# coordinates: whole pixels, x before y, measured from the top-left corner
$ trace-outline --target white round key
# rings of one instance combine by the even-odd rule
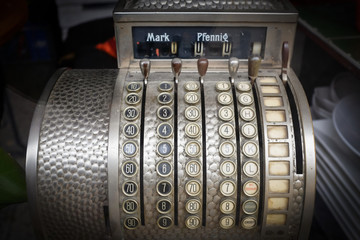
[[[253,161],[249,161],[244,164],[243,169],[244,173],[249,177],[251,177],[255,176],[258,172],[259,171],[259,167],[257,163]]]
[[[227,177],[229,177],[235,174],[236,172],[236,165],[233,161],[229,160],[226,160],[222,162],[220,166],[220,170],[223,175]]]
[[[230,196],[234,194],[236,190],[236,186],[234,182],[229,180],[227,180],[223,181],[220,185],[220,192],[225,196]]]
[[[254,157],[258,152],[258,147],[256,143],[252,142],[246,142],[243,146],[243,148],[242,149],[244,154],[248,157]]]
[[[246,182],[243,186],[243,192],[248,196],[252,196],[256,195],[259,189],[258,184],[256,182],[252,181],[250,181]]]
[[[187,91],[196,91],[198,90],[200,85],[199,84],[198,82],[193,81],[190,81],[186,82],[184,86]]]
[[[229,106],[225,106],[220,108],[218,114],[220,119],[224,121],[229,121],[233,119],[234,117],[234,113],[232,109],[233,108],[227,107]]]
[[[246,82],[241,82],[237,85],[237,89],[240,91],[244,91],[245,92],[250,90],[251,88],[251,87],[250,83]]]
[[[195,141],[191,141],[187,143],[185,147],[185,152],[191,157],[195,157],[199,156],[201,149],[201,147],[199,143]]]
[[[216,90],[219,91],[227,91],[231,89],[231,85],[230,82],[222,81],[218,82],[216,84]]]
[[[239,98],[238,96],[238,101],[243,105],[249,105],[253,103],[253,98],[250,94],[246,93],[242,93],[244,94],[240,94]]]
[[[200,100],[200,95],[197,93],[193,92],[189,92],[185,94],[184,99],[186,103],[191,104],[197,104]]]
[[[195,121],[199,119],[200,115],[200,111],[198,107],[194,106],[191,106],[185,109],[185,116],[187,120],[191,121]]]
[[[199,227],[200,227],[200,222],[201,224],[200,218],[197,216],[189,216],[185,221],[185,225],[190,229],[195,229]]]
[[[188,195],[193,196],[197,196],[201,191],[201,185],[199,181],[195,180],[192,180],[188,181],[185,185],[185,190]]]
[[[256,219],[252,217],[247,217],[243,219],[241,223],[242,227],[246,229],[251,229],[255,227],[256,225]]]
[[[199,200],[195,199],[191,199],[187,201],[185,207],[186,211],[191,214],[195,214],[199,212],[201,208],[201,202]]]
[[[254,124],[250,123],[247,123],[242,126],[241,131],[242,135],[246,137],[247,138],[252,138],[256,136],[257,132],[257,130]]]
[[[201,165],[199,161],[195,160],[191,160],[186,164],[185,169],[187,174],[191,177],[197,177],[201,172]]]
[[[196,123],[191,122],[189,123],[185,126],[185,133],[188,137],[192,138],[196,138],[201,134],[201,130],[200,125]]]
[[[222,124],[219,128],[219,133],[221,137],[228,139],[228,138],[232,138],[234,136],[235,132],[235,130],[232,124],[228,123],[226,123]]]
[[[232,228],[235,224],[235,221],[233,217],[229,216],[225,216],[221,218],[220,221],[220,227],[224,229],[228,229]]]
[[[244,108],[242,108],[241,112],[240,110],[240,115],[243,120],[246,121],[250,121],[254,119],[256,115],[254,110],[252,108],[246,107]]]
[[[235,151],[235,146],[232,142],[228,141],[226,141],[222,143],[219,148],[219,151],[221,155],[222,156],[226,158],[233,156],[233,155]]]
[[[226,92],[223,92],[218,94],[217,99],[218,103],[222,105],[228,105],[232,103],[233,101],[232,95],[231,94]]]
[[[220,204],[220,211],[225,214],[229,214],[235,211],[236,207],[236,205],[234,201],[230,199],[227,199],[223,200]]]

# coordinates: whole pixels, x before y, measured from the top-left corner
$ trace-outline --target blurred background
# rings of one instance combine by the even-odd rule
[[[359,153],[360,133],[359,95],[360,91],[360,0],[303,0],[291,1],[299,12],[300,17],[296,37],[292,66],[303,85],[312,108],[317,147],[318,175],[315,211],[310,239],[360,239],[360,199],[359,177],[360,173],[360,157]],[[117,68],[114,52],[114,34],[112,12],[117,0],[0,0],[0,149],[7,153],[24,169],[27,141],[33,112],[37,102],[47,82],[56,69],[63,67],[88,69]],[[20,203],[0,205],[0,240],[35,239],[29,214],[29,207],[24,196]]]

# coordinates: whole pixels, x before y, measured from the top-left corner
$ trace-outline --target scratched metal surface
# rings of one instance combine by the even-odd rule
[[[105,226],[104,207],[107,203],[107,150],[109,115],[112,94],[118,70],[67,70],[58,80],[48,100],[40,132],[37,180],[38,178],[38,197],[41,222],[45,230],[45,238],[50,239],[104,239],[109,234]]]

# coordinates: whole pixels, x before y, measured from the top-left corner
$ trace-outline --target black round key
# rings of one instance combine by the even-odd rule
[[[159,175],[164,177],[169,176],[172,170],[172,166],[168,162],[162,161],[157,164],[157,171]]]
[[[168,200],[161,200],[157,202],[157,209],[159,212],[164,214],[165,213],[169,212],[171,209],[171,202]]]
[[[139,220],[137,218],[133,217],[129,217],[125,219],[124,224],[126,228],[132,230],[130,229],[135,229],[139,224]]]
[[[172,109],[170,107],[164,106],[162,108],[161,106],[158,110],[158,117],[163,120],[167,120],[171,118],[173,113],[172,114]]]
[[[132,213],[136,212],[137,208],[138,208],[138,204],[135,200],[129,199],[125,201],[124,200],[123,206],[123,210],[128,213]]]
[[[137,190],[137,184],[134,182],[130,181],[123,183],[123,193],[128,196],[132,196],[136,194]]]
[[[135,162],[128,161],[124,163],[122,168],[123,174],[129,177],[130,177],[136,174],[137,172],[137,166]]]
[[[166,181],[160,181],[157,185],[157,191],[161,196],[165,196],[169,195],[172,191],[172,186],[170,182]]]
[[[124,129],[124,133],[127,137],[131,138],[136,136],[138,133],[139,132],[138,127],[136,124],[131,123],[126,125],[125,125]]]
[[[140,102],[140,98],[138,94],[132,93],[133,94],[128,94],[126,97],[126,103],[131,104],[131,105],[138,104]]]
[[[125,118],[128,120],[133,120],[137,119],[139,115],[139,111],[136,108],[132,107],[128,107],[130,108],[126,108],[124,112]]]
[[[157,131],[160,137],[165,138],[167,138],[171,136],[173,131],[173,127],[169,124],[167,123],[163,123],[159,125]]]
[[[163,229],[167,229],[171,227],[172,225],[172,220],[171,218],[166,216],[163,216],[159,218],[157,222],[159,227]]]
[[[130,92],[136,92],[140,90],[142,86],[140,83],[138,83],[132,82],[134,83],[129,83],[127,86],[127,90]]]
[[[125,142],[123,146],[123,150],[124,154],[128,156],[129,157],[134,156],[137,152],[137,146],[135,142],[129,141],[127,142]]]
[[[172,151],[172,145],[168,142],[160,142],[157,147],[157,150],[158,154],[164,157],[166,157],[170,155]]]
[[[172,95],[171,95],[168,93],[162,93],[158,96],[158,100],[160,104],[168,104],[172,102]]]
[[[171,91],[173,87],[173,84],[171,83],[166,82],[162,82],[161,84],[160,82],[159,89],[161,91]]]

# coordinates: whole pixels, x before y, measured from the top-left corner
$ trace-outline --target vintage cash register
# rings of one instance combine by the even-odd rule
[[[119,2],[113,13],[117,46],[118,69],[100,70],[59,69],[53,76],[44,92],[34,115],[29,139],[26,165],[28,194],[36,230],[40,238],[49,239],[281,239],[307,239],[310,229],[315,197],[315,149],[311,115],[305,94],[299,81],[289,65],[293,50],[297,16],[296,10],[285,0],[136,0]]]

